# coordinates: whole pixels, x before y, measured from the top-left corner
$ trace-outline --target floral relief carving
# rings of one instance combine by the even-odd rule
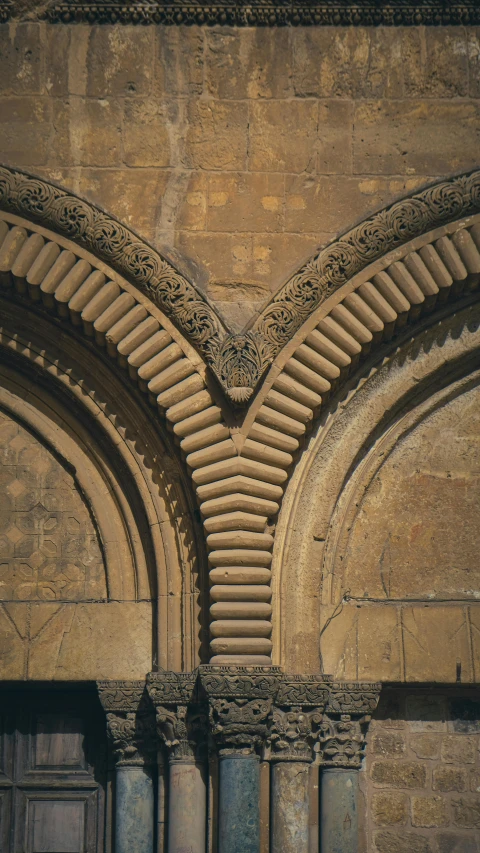
[[[203,357],[231,403],[240,406],[247,404],[270,364],[306,320],[328,297],[369,264],[410,240],[435,228],[480,210],[480,170],[435,185],[398,202],[371,217],[322,249],[273,296],[250,330],[237,334],[230,334],[219,317],[200,292],[162,256],[123,225],[92,205],[60,188],[7,167],[0,167],[0,208],[34,220],[78,243],[109,264],[135,284],[166,314]],[[79,10],[99,9],[79,4]],[[122,14],[129,15],[128,9],[122,8]],[[388,10],[374,7],[383,14]],[[136,7],[141,20],[141,7]]]

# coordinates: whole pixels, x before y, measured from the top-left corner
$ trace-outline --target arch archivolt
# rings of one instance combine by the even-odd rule
[[[286,485],[313,426],[320,422],[332,399],[360,363],[408,327],[463,298],[473,298],[480,280],[480,214],[468,216],[420,233],[392,249],[368,264],[352,265],[353,273],[331,288],[322,303],[316,296],[307,312],[302,305],[303,324],[293,323],[289,342],[275,347],[257,341],[262,329],[271,323],[271,309],[281,313],[281,303],[267,307],[252,331],[239,336],[226,336],[210,307],[170,268],[162,272],[161,261],[150,248],[127,241],[114,250],[115,264],[106,263],[106,247],[94,253],[101,227],[87,240],[85,228],[75,243],[66,235],[65,215],[60,235],[44,225],[10,211],[0,212],[0,272],[2,292],[14,303],[51,317],[51,323],[81,337],[119,370],[123,384],[129,378],[159,416],[155,422],[178,448],[194,488],[202,517],[210,571],[210,627],[213,662],[269,663],[272,649],[271,631],[272,559],[276,523]],[[231,405],[241,391],[275,355],[270,368],[245,414]],[[217,379],[224,380],[227,368],[239,388],[223,391]],[[60,203],[66,205],[65,195],[55,189]],[[94,211],[96,224],[106,215]],[[155,286],[148,284],[148,263]],[[74,198],[74,205],[92,208]],[[299,276],[307,287],[306,270]],[[170,466],[164,453],[161,465]],[[144,264],[132,265],[132,256]],[[470,201],[457,209],[472,208]],[[446,219],[441,210],[436,221]],[[324,252],[335,252],[335,243]],[[407,234],[416,231],[411,223]]]
[[[478,626],[480,615],[476,598],[475,552],[476,502],[479,498],[475,443],[479,409],[480,319],[478,303],[472,302],[452,314],[445,310],[437,323],[425,323],[412,338],[406,331],[393,347],[384,348],[381,358],[372,357],[331,404],[293,475],[286,494],[277,532],[273,569],[276,662],[295,670],[301,663],[313,672],[320,668],[338,678],[379,678],[388,681],[475,681],[478,664]]]

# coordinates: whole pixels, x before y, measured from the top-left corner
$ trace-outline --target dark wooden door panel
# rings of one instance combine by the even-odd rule
[[[26,791],[16,790],[15,825],[15,853],[97,853],[97,816],[98,802],[97,792],[63,791],[54,790]]]
[[[4,788],[6,789],[0,789],[0,851],[10,851],[11,824],[12,794],[12,789]]]
[[[102,853],[105,803],[106,749],[104,720],[95,696],[72,691],[19,691],[0,691],[0,707],[8,708],[8,715],[0,719],[0,853]]]

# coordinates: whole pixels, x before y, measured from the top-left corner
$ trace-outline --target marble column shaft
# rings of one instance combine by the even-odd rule
[[[108,733],[115,761],[115,853],[153,853],[155,832],[153,770],[156,754],[155,722],[153,716],[142,703],[144,692],[144,682],[99,682],[97,686],[101,702],[106,713]]]

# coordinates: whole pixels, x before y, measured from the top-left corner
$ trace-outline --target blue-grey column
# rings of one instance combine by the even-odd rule
[[[260,813],[259,809],[260,787],[260,766],[259,757],[255,754],[244,755],[235,754],[231,755],[220,755],[219,770],[219,838],[218,853],[260,853]]]
[[[153,853],[154,847],[154,788],[151,768],[117,764],[116,773],[115,841],[115,853]]]
[[[321,772],[321,848],[322,853],[358,853],[358,769],[351,769],[336,767],[324,767]]]

